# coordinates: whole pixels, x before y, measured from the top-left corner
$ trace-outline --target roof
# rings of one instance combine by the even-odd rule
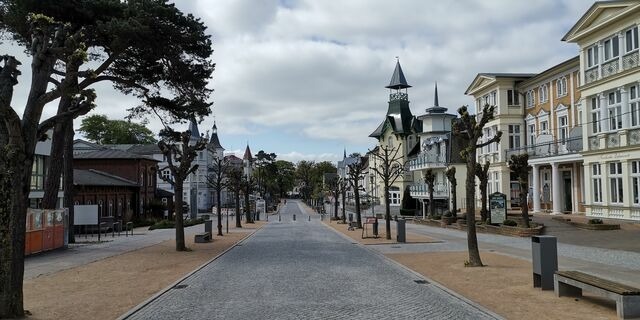
[[[195,118],[191,119],[189,129],[189,130],[191,134],[191,138],[195,139],[199,139],[200,137],[199,129],[198,128]]]
[[[569,42],[575,42],[595,31],[605,28],[612,20],[616,20],[634,13],[635,12],[640,11],[640,2],[636,0],[624,0],[620,1],[596,1],[580,18],[563,37],[561,40]]]
[[[422,132],[422,122],[420,121],[414,116],[409,111],[408,114],[402,113],[387,115],[385,120],[369,135],[369,137],[378,138],[382,136],[387,128],[390,127],[393,132],[397,134],[405,134],[418,133]]]
[[[553,66],[525,80],[520,83],[521,88],[537,82],[547,77],[552,75],[557,72],[564,72],[572,67],[579,68],[579,61],[580,56],[576,56],[571,58]]]
[[[435,86],[434,101],[434,105],[431,107],[426,109],[426,112],[431,114],[436,113],[445,113],[447,112],[447,108],[441,107],[439,105],[438,92],[437,87],[437,83],[436,81]]]
[[[395,69],[389,84],[386,88],[393,89],[400,89],[412,87],[408,84],[403,72],[398,59],[396,64]]]
[[[157,144],[135,144],[137,145],[133,145],[127,149],[126,148],[126,152],[128,152],[140,155],[146,155],[161,154],[160,148],[159,148]]]
[[[465,95],[471,94],[474,88],[484,87],[486,84],[481,85],[484,79],[490,79],[495,80],[499,78],[508,78],[520,80],[524,80],[537,75],[534,73],[478,73],[465,92]]]
[[[113,186],[136,187],[140,187],[136,182],[114,175],[104,172],[92,169],[85,170],[79,169],[73,169],[74,178],[73,176],[74,185],[95,186]]]
[[[242,161],[242,159],[241,159],[236,156],[232,154],[230,155],[228,155],[224,157],[225,160],[232,161]]]
[[[74,159],[143,159],[155,161],[158,161],[149,156],[137,154],[125,151],[113,149],[105,149],[107,150],[102,150],[91,152],[86,153],[74,154]]]
[[[167,190],[161,189],[162,188],[157,188],[155,194],[157,197],[162,198],[162,197],[173,198],[174,194],[174,193]]]
[[[214,121],[214,124],[212,128],[212,134],[210,138],[209,145],[211,147],[215,149],[225,149],[221,146],[217,133],[217,127]]]
[[[247,144],[243,158],[243,160],[250,160],[254,159],[252,157],[251,151],[248,144]]]

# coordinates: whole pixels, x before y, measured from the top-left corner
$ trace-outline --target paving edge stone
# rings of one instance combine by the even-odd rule
[[[174,287],[205,267],[219,258],[234,248],[248,239],[261,229],[265,224],[256,229],[252,232],[241,239],[233,245],[226,249],[222,252],[215,256],[187,274],[156,293],[144,301],[132,308],[124,314],[117,318],[117,320],[124,320],[128,318],[133,315],[146,306],[161,296],[166,293]]]
[[[381,252],[362,244],[358,242],[354,242],[351,238],[337,230],[325,224],[322,224],[327,228],[333,231],[346,240],[357,245],[366,250],[370,251],[389,263],[407,273],[421,280],[426,280],[432,285],[446,293],[466,303],[472,307],[487,315],[496,319],[504,320],[505,318],[490,310],[480,304],[473,301],[448,288],[442,284],[426,276],[421,274],[398,262],[388,257]]]

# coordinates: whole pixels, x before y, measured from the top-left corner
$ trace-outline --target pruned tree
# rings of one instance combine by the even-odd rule
[[[385,212],[385,225],[386,239],[391,240],[391,225],[390,202],[390,189],[391,187],[403,173],[404,164],[402,162],[402,154],[399,155],[402,144],[400,144],[396,147],[381,145],[370,151],[369,153],[373,159],[370,159],[369,169],[381,178],[384,192]],[[372,166],[373,162],[377,165]]]
[[[524,228],[530,228],[529,219],[527,197],[528,193],[529,177],[530,166],[528,162],[529,155],[526,153],[518,155],[512,155],[509,161],[509,167],[511,171],[515,174],[518,180],[519,186],[519,196],[520,200],[521,212],[523,223]]]
[[[184,182],[188,176],[198,170],[198,165],[192,165],[193,161],[198,155],[198,151],[205,150],[208,141],[202,137],[195,141],[191,140],[191,131],[177,132],[167,128],[160,132],[161,140],[157,143],[160,149],[167,162],[167,166],[158,170],[163,171],[167,169],[172,173],[169,177],[160,176],[161,178],[172,186],[175,191],[175,217],[176,251],[187,251],[184,236],[183,201]]]
[[[229,161],[220,155],[215,154],[215,152],[211,152],[211,155],[213,158],[211,165],[209,165],[207,177],[206,177],[208,185],[215,190],[217,203],[216,204],[217,223],[218,237],[223,235],[222,229],[221,196],[222,190],[227,187],[227,174],[229,170],[230,165]]]
[[[434,194],[435,175],[432,169],[427,169],[425,173],[424,179],[426,184],[427,184],[429,196],[429,218],[433,218],[435,214],[435,209],[433,193]]]
[[[453,122],[453,133],[463,139],[466,145],[462,146],[461,156],[466,162],[467,167],[466,188],[466,201],[467,239],[469,259],[467,265],[472,267],[483,266],[480,256],[477,239],[475,221],[475,186],[476,150],[492,143],[499,143],[502,134],[499,130],[496,135],[488,139],[484,142],[478,143],[479,138],[483,135],[483,129],[486,124],[494,118],[494,114],[495,106],[484,105],[479,121],[476,120],[476,116],[470,115],[465,105],[458,109],[460,117],[459,121]]]
[[[348,181],[350,186],[354,193],[356,214],[356,220],[357,228],[362,228],[362,224],[360,202],[360,193],[361,189],[360,182],[364,177],[364,171],[366,164],[366,158],[359,155],[353,157],[357,160],[347,166],[348,170]]]
[[[245,202],[244,206],[246,217],[246,223],[255,223],[251,214],[250,199],[250,195],[254,192],[256,184],[254,177],[252,176],[243,175],[242,180],[242,190],[244,197],[244,202]]]
[[[241,222],[240,199],[240,195],[243,191],[243,174],[242,169],[237,167],[229,166],[226,173],[227,179],[227,188],[233,193],[235,208],[236,228],[242,228]]]
[[[450,205],[450,212],[451,212],[454,219],[457,215],[457,189],[456,168],[452,166],[446,170],[445,174],[449,182],[451,190],[451,195],[452,199]]]
[[[340,179],[337,175],[328,181],[326,181],[325,190],[332,197],[334,201],[333,206],[334,204],[334,215],[333,220],[338,220],[339,218],[338,212],[339,206],[339,198],[342,193],[342,189],[344,185],[341,177]]]
[[[486,160],[484,166],[478,163],[475,164],[475,168],[474,172],[479,181],[479,188],[481,195],[481,208],[480,212],[481,216],[481,221],[485,222],[489,220],[488,207],[488,171],[490,166],[490,162]]]

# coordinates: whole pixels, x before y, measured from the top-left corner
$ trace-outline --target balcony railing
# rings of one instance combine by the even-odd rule
[[[425,153],[420,154],[414,159],[409,162],[409,170],[413,171],[432,168],[442,168],[446,167],[448,163],[447,159],[445,155],[431,154]]]
[[[582,141],[582,137],[576,137],[574,138],[566,139],[562,141],[557,140],[549,142],[536,144],[518,148],[505,150],[505,159],[508,160],[514,155],[528,153],[530,159],[533,158],[545,157],[579,153],[583,150]]]
[[[410,187],[410,193],[412,197],[427,198],[429,197],[429,189],[427,184],[415,184]],[[434,190],[433,194],[434,198],[449,198],[449,189],[447,184],[442,183],[438,183],[434,185]]]
[[[640,54],[637,49],[633,51],[625,54],[620,58],[616,58],[612,60],[605,62],[598,66],[593,67],[584,71],[585,75],[585,81],[587,84],[613,75],[626,70],[640,66]]]

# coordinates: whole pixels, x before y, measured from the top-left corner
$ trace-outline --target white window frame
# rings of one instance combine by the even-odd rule
[[[526,92],[526,104],[528,108],[535,106],[535,95],[534,90],[531,89]]]
[[[599,163],[595,163],[597,164],[592,164],[591,168],[592,176],[592,183],[593,199],[593,203],[603,203],[602,192],[602,179],[601,164]]]
[[[632,184],[631,185],[632,190],[631,194],[632,200],[632,205],[636,206],[640,206],[640,160],[635,160],[630,162],[631,170],[630,176]]]
[[[585,50],[585,60],[587,64],[587,69],[590,69],[599,65],[600,63],[599,58],[598,45],[596,44],[589,47]]]
[[[600,98],[599,100],[597,96],[592,96],[594,97],[591,97],[590,105],[590,109],[591,117],[589,122],[591,122],[591,130],[593,134],[596,134],[602,131],[601,120],[600,107]]]
[[[622,162],[611,162],[607,164],[609,168],[610,192],[610,203],[620,204],[624,204],[623,194],[624,190],[622,170]]]
[[[514,89],[508,89],[507,92],[507,104],[510,106],[518,106],[520,105],[519,100],[519,92]]]
[[[632,85],[629,89],[629,107],[631,114],[631,119],[630,123],[631,127],[636,127],[640,126],[640,85]]]
[[[508,124],[509,145],[509,149],[519,149],[521,146],[521,126],[516,124],[510,124],[509,126]]]
[[[639,37],[638,33],[639,31],[637,26],[628,29],[624,31],[625,43],[625,53],[629,53],[639,49]]]
[[[556,88],[557,98],[562,97],[567,95],[567,80],[565,76],[562,77],[556,80]]]
[[[603,48],[603,62],[605,63],[613,60],[618,58],[620,54],[620,47],[618,35],[614,35],[610,37],[602,40]]]
[[[618,89],[607,94],[607,110],[609,125],[609,130],[613,131],[622,129],[622,112],[621,93]]]
[[[540,86],[538,90],[539,99],[539,103],[544,103],[548,101],[548,87],[546,83]]]

